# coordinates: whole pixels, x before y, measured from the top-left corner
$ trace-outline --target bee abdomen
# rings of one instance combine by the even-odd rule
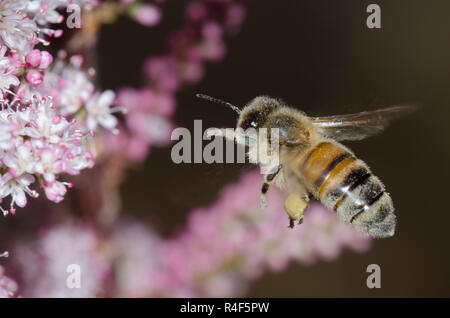
[[[323,185],[320,199],[327,207],[337,212],[340,218],[349,223],[352,223],[359,230],[377,237],[385,237],[394,235],[396,223],[393,204],[389,194],[385,192],[384,186],[376,176],[372,175],[367,166],[362,161],[355,158],[354,162],[347,167],[347,173],[342,175],[336,176],[332,187]]]
[[[323,142],[313,147],[302,163],[301,169],[305,183],[311,192],[328,208],[337,212],[340,218],[347,222],[352,224],[359,230],[377,237],[385,237],[394,235],[395,225],[395,219],[394,210],[391,198],[385,191],[384,186],[376,176],[372,175],[366,164],[357,158],[342,146],[331,142]]]

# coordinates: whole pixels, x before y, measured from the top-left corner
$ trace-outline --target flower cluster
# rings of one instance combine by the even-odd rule
[[[50,97],[36,97],[35,95],[30,104],[25,105],[18,103],[12,105],[7,103],[1,104],[0,117],[0,126],[1,136],[0,149],[1,155],[0,196],[2,200],[10,196],[10,210],[0,207],[5,216],[8,212],[15,213],[15,205],[23,207],[27,204],[26,194],[37,198],[37,192],[30,189],[30,185],[37,180],[44,189],[48,199],[57,202],[62,200],[70,183],[58,181],[58,175],[64,173],[75,175],[85,168],[93,166],[94,151],[89,144],[90,135],[82,130],[76,120],[69,121],[57,113]]]
[[[0,201],[10,197],[9,209],[1,207],[2,214],[15,213],[15,206],[23,207],[27,204],[26,194],[36,198],[37,192],[29,187],[36,181],[44,188],[47,199],[56,202],[61,201],[71,183],[58,181],[60,174],[76,175],[85,168],[94,166],[95,151],[89,142],[90,136],[102,129],[117,133],[118,120],[114,113],[122,109],[114,105],[115,93],[109,89],[103,92],[96,91],[91,79],[94,71],[82,69],[83,58],[77,54],[65,61],[66,53],[62,50],[56,59],[47,51],[38,48],[38,44],[49,45],[49,39],[63,35],[62,29],[50,29],[48,25],[54,26],[63,23],[64,17],[61,13],[66,6],[75,4],[83,8],[92,8],[98,5],[98,1],[82,0],[73,1],[55,0],[5,0],[0,3],[0,130]]]

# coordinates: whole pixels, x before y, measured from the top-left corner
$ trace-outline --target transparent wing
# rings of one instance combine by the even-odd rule
[[[345,140],[360,140],[378,133],[384,130],[393,120],[413,112],[419,108],[413,105],[407,106],[394,106],[382,109],[372,111],[368,111],[352,114],[341,115],[322,117],[312,117],[311,120],[313,125],[317,127],[324,136],[334,139],[338,141]]]

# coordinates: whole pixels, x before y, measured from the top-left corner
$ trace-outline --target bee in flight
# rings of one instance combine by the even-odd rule
[[[263,202],[271,184],[275,181],[282,187],[288,182],[292,185],[293,190],[285,202],[285,209],[289,216],[292,228],[294,219],[300,222],[311,197],[317,199],[327,208],[336,212],[343,221],[350,223],[358,230],[377,238],[394,236],[396,221],[393,203],[383,184],[370,170],[366,164],[355,156],[353,152],[339,142],[345,140],[359,140],[375,134],[386,128],[390,121],[415,110],[416,106],[396,106],[353,114],[322,117],[309,117],[304,113],[287,105],[282,101],[266,96],[258,96],[248,103],[242,110],[227,102],[198,93],[197,97],[228,106],[239,114],[237,127],[245,131],[250,128],[278,129],[279,159],[275,168],[273,173],[265,174],[261,192]],[[271,165],[260,161],[259,165]]]

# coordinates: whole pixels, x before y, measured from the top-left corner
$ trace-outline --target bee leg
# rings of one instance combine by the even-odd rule
[[[266,206],[266,196],[271,184],[274,180],[280,171],[282,167],[280,164],[277,169],[274,173],[265,175],[263,184],[261,190],[261,200],[260,204],[261,208],[265,208]]]
[[[303,220],[303,214],[308,206],[309,202],[309,197],[306,192],[294,192],[289,195],[285,201],[284,206],[285,210],[289,216],[290,222],[289,227],[292,228],[294,227],[294,221],[298,221],[298,224],[302,224]]]
[[[295,219],[289,218],[289,228],[293,229],[295,225],[294,220]]]

